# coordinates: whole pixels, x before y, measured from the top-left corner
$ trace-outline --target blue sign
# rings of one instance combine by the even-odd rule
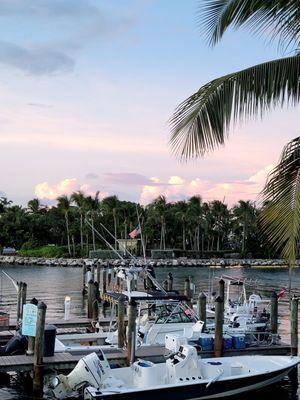
[[[26,336],[30,336],[35,337],[36,335],[36,327],[38,312],[38,308],[36,305],[32,304],[25,304],[23,307],[22,331],[22,334]]]

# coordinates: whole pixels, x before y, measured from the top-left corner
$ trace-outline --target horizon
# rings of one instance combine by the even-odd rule
[[[2,148],[0,194],[23,206],[34,197],[49,205],[59,196],[81,190],[87,195],[93,195],[98,189],[104,197],[116,194],[119,198],[146,204],[161,194],[166,196],[169,202],[186,199],[199,193],[204,201],[224,200],[231,206],[240,199],[255,201],[264,184],[268,173],[277,162],[284,145],[297,134],[297,114],[299,107],[272,110],[263,120],[251,121],[236,127],[223,147],[198,160],[182,164],[175,159],[168,145],[170,130],[167,122],[178,104],[205,83],[223,74],[282,56],[275,43],[269,46],[263,36],[258,38],[243,30],[227,33],[221,43],[212,49],[207,46],[195,23],[198,0],[184,2],[177,0],[170,3],[153,0],[122,0],[117,3],[76,0],[45,0],[42,4],[34,0],[1,0],[0,5],[1,32],[0,53],[2,123],[0,127],[0,141]]]

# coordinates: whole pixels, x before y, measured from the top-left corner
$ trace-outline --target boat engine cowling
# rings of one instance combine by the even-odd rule
[[[51,382],[50,386],[51,394],[57,399],[63,399],[70,393],[78,390],[86,386],[91,386],[96,388],[100,387],[103,381],[107,378],[110,368],[107,360],[101,350],[97,353],[92,353],[80,359],[75,367],[69,375],[59,375]]]

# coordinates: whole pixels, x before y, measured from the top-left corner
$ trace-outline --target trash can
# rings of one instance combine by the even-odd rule
[[[50,357],[54,355],[55,344],[56,332],[56,326],[52,325],[45,325],[44,336],[44,345],[43,356],[46,357]]]

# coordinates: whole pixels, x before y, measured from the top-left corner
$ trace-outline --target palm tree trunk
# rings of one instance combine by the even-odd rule
[[[91,217],[92,233],[92,238],[93,248],[94,252],[96,249],[95,242],[95,238],[94,223],[94,219],[92,215]]]
[[[115,244],[115,250],[117,250],[117,222],[115,212],[113,217],[114,219],[114,228]]]
[[[87,232],[86,237],[86,254],[88,258],[89,256],[89,236]]]
[[[66,231],[67,235],[67,240],[68,252],[70,256],[71,254],[70,237],[69,232],[69,227],[68,214],[66,211],[65,216]]]
[[[242,252],[244,255],[245,249],[245,244],[246,228],[245,223],[244,221],[243,228],[243,233],[242,248]]]
[[[183,223],[183,249],[185,252],[186,248],[186,234],[185,227],[185,223]]]
[[[83,253],[83,215],[81,211],[80,216],[80,236],[81,250]]]
[[[218,234],[217,239],[217,251],[221,250],[220,249],[220,237]]]

